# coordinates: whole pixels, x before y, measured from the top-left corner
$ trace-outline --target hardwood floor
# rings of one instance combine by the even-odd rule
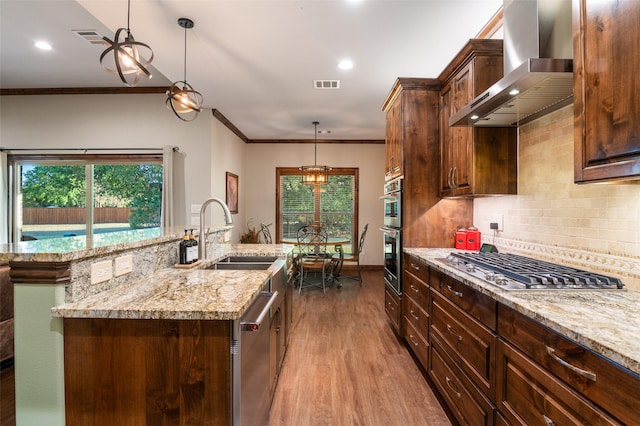
[[[399,340],[387,323],[384,311],[384,287],[382,271],[364,271],[362,288],[357,282],[346,281],[342,288],[328,288],[325,297],[320,289],[306,289],[294,295],[293,332],[272,405],[270,425],[307,425],[312,426],[333,425],[447,425],[451,424],[406,348]]]
[[[12,365],[3,368],[0,372],[0,426],[15,426],[16,422],[15,417],[15,391],[14,366]]]
[[[401,343],[388,324],[384,312],[384,285],[381,271],[364,271],[362,288],[357,282],[345,281],[343,288],[328,288],[325,297],[319,289],[306,289],[300,294],[294,293],[293,332],[272,405],[270,426],[335,426],[422,425],[435,426],[451,424],[405,346]],[[13,366],[2,370],[0,377],[1,414],[0,426],[15,426],[15,407]]]

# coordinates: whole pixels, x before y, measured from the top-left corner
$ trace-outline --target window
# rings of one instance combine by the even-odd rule
[[[276,200],[278,212],[276,220],[277,242],[296,241],[297,231],[301,226],[312,223],[318,223],[327,227],[330,239],[356,241],[358,226],[357,220],[358,214],[358,168],[335,168],[330,172],[328,184],[324,185],[316,184],[315,188],[301,183],[302,177],[299,168],[276,168],[277,188]],[[352,249],[348,245],[344,250],[348,252]]]
[[[163,176],[162,155],[151,154],[121,155],[15,155],[9,157],[12,186],[12,216],[11,241],[54,238],[87,235],[88,246],[92,235],[111,232],[160,226],[161,202]]]

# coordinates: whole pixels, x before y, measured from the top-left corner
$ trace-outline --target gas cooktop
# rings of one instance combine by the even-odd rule
[[[568,289],[622,289],[624,284],[617,278],[526,257],[508,253],[452,253],[445,259],[438,260],[480,279],[506,290],[521,290],[540,289],[545,290]]]

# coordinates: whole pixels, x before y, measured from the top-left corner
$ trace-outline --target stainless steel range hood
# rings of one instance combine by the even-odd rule
[[[503,13],[504,57],[504,77],[450,118],[450,126],[503,127],[515,127],[533,120],[571,103],[573,99],[573,81],[571,0],[504,0]]]

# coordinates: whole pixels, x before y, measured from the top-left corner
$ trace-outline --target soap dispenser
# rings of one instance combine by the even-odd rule
[[[190,239],[188,234],[188,230],[185,230],[185,234],[179,244],[179,263],[182,264],[186,264],[190,263],[188,259],[188,247],[190,244]]]
[[[190,230],[188,245],[187,250],[187,257],[188,263],[193,263],[197,261],[198,261],[198,242],[195,238],[195,236],[193,232],[193,229]]]

